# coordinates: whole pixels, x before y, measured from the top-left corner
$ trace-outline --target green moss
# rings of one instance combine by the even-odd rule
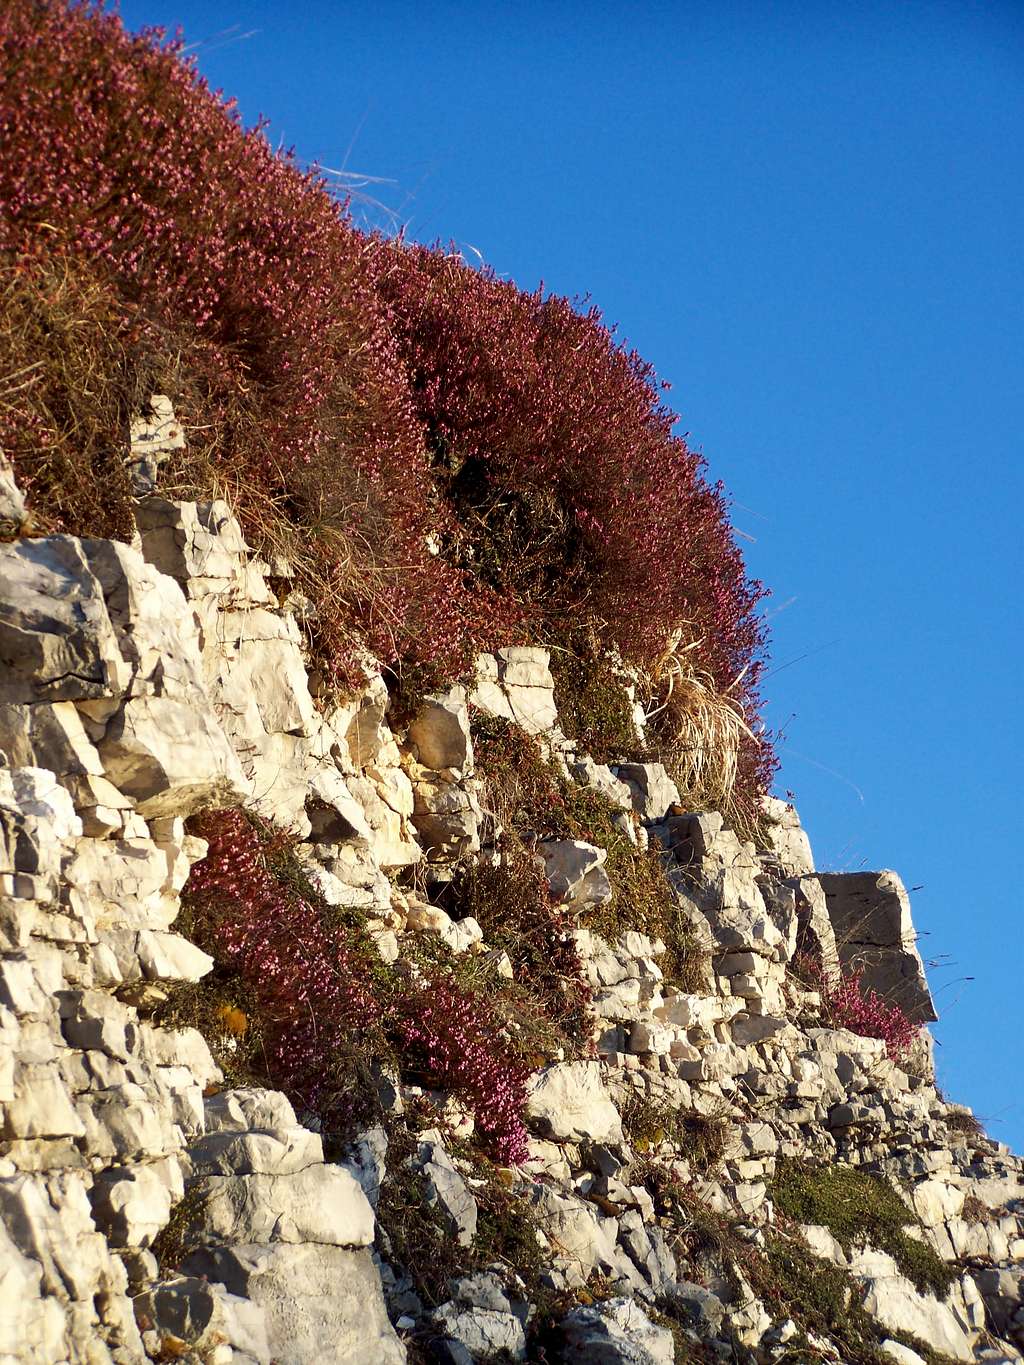
[[[743,1267],[756,1293],[777,1316],[788,1313],[802,1330],[774,1360],[789,1365],[806,1365],[807,1360],[819,1355],[808,1346],[807,1332],[827,1337],[836,1343],[844,1359],[863,1365],[886,1365],[892,1359],[880,1350],[882,1341],[895,1338],[921,1355],[931,1365],[952,1365],[951,1361],[909,1334],[892,1331],[867,1313],[863,1306],[863,1289],[848,1272],[819,1258],[799,1242],[772,1231],[763,1254]]]
[[[727,1127],[723,1119],[685,1111],[644,1098],[635,1097],[621,1106],[622,1125],[632,1146],[642,1154],[666,1141],[677,1148],[679,1155],[687,1160],[698,1174],[705,1174],[721,1160],[724,1150]]]
[[[824,1225],[848,1254],[857,1244],[866,1243],[891,1255],[904,1275],[911,1279],[920,1292],[944,1296],[955,1277],[955,1269],[941,1260],[931,1247],[907,1233],[908,1226],[919,1226],[919,1221],[895,1189],[883,1178],[843,1165],[814,1168],[789,1160],[780,1162],[768,1192],[780,1211],[799,1223]]]
[[[666,876],[665,865],[658,850],[640,850],[620,827],[622,812],[602,794],[567,780],[553,762],[546,759],[537,740],[507,721],[490,719],[473,724],[477,763],[488,782],[488,804],[501,826],[515,838],[571,838],[588,842],[607,851],[607,869],[614,893],[608,905],[588,909],[580,922],[612,943],[630,929],[664,940],[667,950],[660,964],[668,982],[684,989],[697,988],[702,978],[702,960],[693,933]]]
[[[580,750],[589,754],[599,763],[641,761],[649,756],[649,747],[638,738],[632,707],[622,676],[608,657],[602,654],[592,642],[577,639],[551,652],[551,669],[560,723],[566,735],[579,743]]]

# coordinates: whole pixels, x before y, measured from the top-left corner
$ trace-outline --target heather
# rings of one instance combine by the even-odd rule
[[[796,975],[819,992],[823,1015],[831,1027],[847,1029],[862,1036],[878,1038],[885,1043],[887,1056],[896,1063],[905,1059],[920,1036],[920,1027],[911,1020],[899,1003],[885,1000],[876,991],[863,985],[864,968],[853,967],[845,972],[826,969],[817,955],[803,951],[797,954],[793,964]]]
[[[210,90],[176,40],[154,30],[133,35],[97,4],[11,0],[0,23],[0,438],[29,494],[38,529],[125,535],[131,498],[111,453],[150,391],[169,392],[190,441],[164,474],[172,496],[227,496],[259,554],[287,557],[314,608],[305,625],[324,685],[355,686],[364,648],[395,672],[440,682],[465,670],[476,650],[528,639],[560,643],[574,656],[583,638],[614,648],[639,671],[670,746],[682,690],[673,684],[675,662],[740,720],[718,795],[750,813],[772,773],[770,746],[753,738],[764,637],[757,607],[763,589],[748,579],[729,524],[725,493],[672,429],[674,418],[651,366],[618,342],[595,308],[516,286],[447,252],[360,232],[323,177],[270,145],[262,125],[246,129],[233,105]],[[682,764],[705,760],[719,741],[684,706]]]
[[[316,1114],[326,1131],[346,1132],[359,1117],[360,1069],[370,1057],[391,1058],[395,1065],[463,1101],[475,1116],[477,1131],[501,1161],[519,1161],[526,1157],[526,1133],[522,1117],[528,1068],[517,1056],[508,1028],[489,1000],[456,981],[445,966],[405,974],[386,970],[367,935],[323,905],[289,854],[289,840],[252,822],[238,810],[202,816],[196,827],[209,844],[205,858],[193,867],[187,890],[190,929],[194,939],[234,972],[257,1006],[268,1077],[305,1111]]]

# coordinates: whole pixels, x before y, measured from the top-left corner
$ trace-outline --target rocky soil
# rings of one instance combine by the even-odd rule
[[[227,505],[169,501],[154,490],[169,413],[134,432],[138,532],[132,544],[54,536],[0,542],[0,1363],[95,1365],[177,1359],[213,1365],[521,1361],[651,1365],[681,1361],[1021,1361],[1024,1344],[1024,1164],[936,1090],[927,1033],[896,1063],[881,1040],[836,1027],[796,956],[864,970],[863,982],[923,1026],[935,1018],[904,889],[896,873],[819,874],[793,808],[770,802],[770,849],[741,841],[716,812],[688,811],[660,762],[598,764],[562,734],[546,651],[514,647],[482,658],[466,684],[422,700],[410,724],[390,727],[388,687],[370,664],[362,696],[325,708],[304,654],[303,601],[288,590],[288,566],[251,557]],[[579,839],[532,839],[530,851],[572,921],[591,996],[592,1037],[574,1054],[544,1058],[528,1084],[529,1159],[513,1168],[480,1163],[466,1109],[385,1069],[376,1074],[378,1113],[328,1162],[316,1117],[271,1088],[227,1086],[208,1037],[155,1022],[177,983],[202,982],[214,962],[175,927],[190,868],[207,850],[185,823],[200,811],[241,805],[297,836],[304,865],[328,903],[361,915],[383,961],[403,961],[421,942],[467,961],[494,953],[475,917],[449,915],[438,892],[459,866],[500,862],[499,826],[473,745],[480,718],[501,718],[531,736],[562,781],[602,795],[637,848],[658,848],[689,950],[683,975],[665,939],[607,924],[615,879],[605,849]],[[19,526],[18,491],[0,468],[0,526]],[[499,971],[514,981],[522,966],[505,952]],[[412,1209],[404,1241],[394,1208]]]

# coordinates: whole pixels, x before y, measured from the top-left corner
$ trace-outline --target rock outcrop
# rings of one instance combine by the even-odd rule
[[[133,545],[57,536],[0,543],[0,1362],[88,1365],[180,1359],[212,1365],[391,1365],[411,1356],[459,1362],[543,1359],[649,1365],[681,1360],[953,1360],[1020,1361],[1024,1342],[1024,1164],[936,1091],[926,1035],[905,1058],[829,1015],[821,984],[842,966],[917,1024],[935,1019],[903,886],[894,873],[821,874],[793,808],[771,802],[764,849],[739,838],[715,812],[688,811],[660,762],[595,763],[561,732],[547,652],[520,646],[482,657],[467,684],[427,698],[405,731],[391,731],[387,687],[370,665],[361,695],[331,706],[312,692],[295,605],[249,550],[227,505],[173,502],[153,492],[166,443],[179,439],[171,410],[158,403],[131,440],[139,532]],[[529,1155],[485,1177],[464,1146],[474,1127],[464,1108],[410,1076],[376,1071],[379,1114],[327,1161],[316,1115],[269,1088],[230,1087],[200,1032],[153,1022],[170,991],[206,978],[214,959],[177,928],[183,886],[207,847],[185,824],[198,811],[242,805],[284,831],[326,904],[361,918],[383,961],[415,964],[418,950],[498,963],[500,980],[520,966],[442,894],[460,865],[500,866],[499,832],[472,736],[481,715],[522,729],[565,782],[608,803],[625,848],[653,851],[669,890],[680,941],[614,924],[615,873],[605,848],[580,839],[534,839],[528,851],[562,913],[588,989],[591,1031],[579,1055],[541,1058],[528,1087]],[[829,1180],[837,1170],[868,1181],[890,1213],[856,1231],[829,1201]],[[441,1239],[413,1255],[386,1219],[400,1185]],[[415,1262],[455,1246],[452,1272],[429,1302]],[[522,1264],[495,1250],[497,1209],[514,1223]],[[24,506],[0,470],[0,516],[19,526]],[[835,1317],[803,1292],[808,1274],[839,1297]],[[808,955],[818,964],[819,982],[796,970]]]

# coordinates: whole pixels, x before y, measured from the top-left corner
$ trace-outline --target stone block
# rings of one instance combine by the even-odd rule
[[[191,1274],[224,1284],[230,1293],[253,1301],[263,1311],[270,1357],[289,1362],[331,1362],[336,1365],[404,1365],[406,1352],[386,1317],[380,1278],[368,1249],[352,1250],[316,1244],[278,1245],[214,1247],[192,1253],[183,1267]]]
[[[428,770],[455,769],[463,773],[473,768],[473,752],[465,688],[456,685],[444,693],[426,697],[416,717],[409,728],[408,737],[418,761]]]
[[[580,840],[544,840],[537,844],[537,854],[541,861],[553,895],[559,899],[581,906],[607,904],[612,895],[612,887],[605,866],[608,851]]]
[[[623,1140],[621,1119],[603,1083],[599,1062],[561,1062],[536,1073],[529,1083],[526,1114],[529,1120],[545,1135],[560,1141],[586,1140],[617,1143]]]
[[[925,977],[923,964],[917,947],[908,894],[897,874],[890,871],[817,875],[817,880],[824,894],[843,970],[863,970],[862,987],[876,991],[887,1003],[899,1005],[914,1023],[926,1023],[938,1019]]]

